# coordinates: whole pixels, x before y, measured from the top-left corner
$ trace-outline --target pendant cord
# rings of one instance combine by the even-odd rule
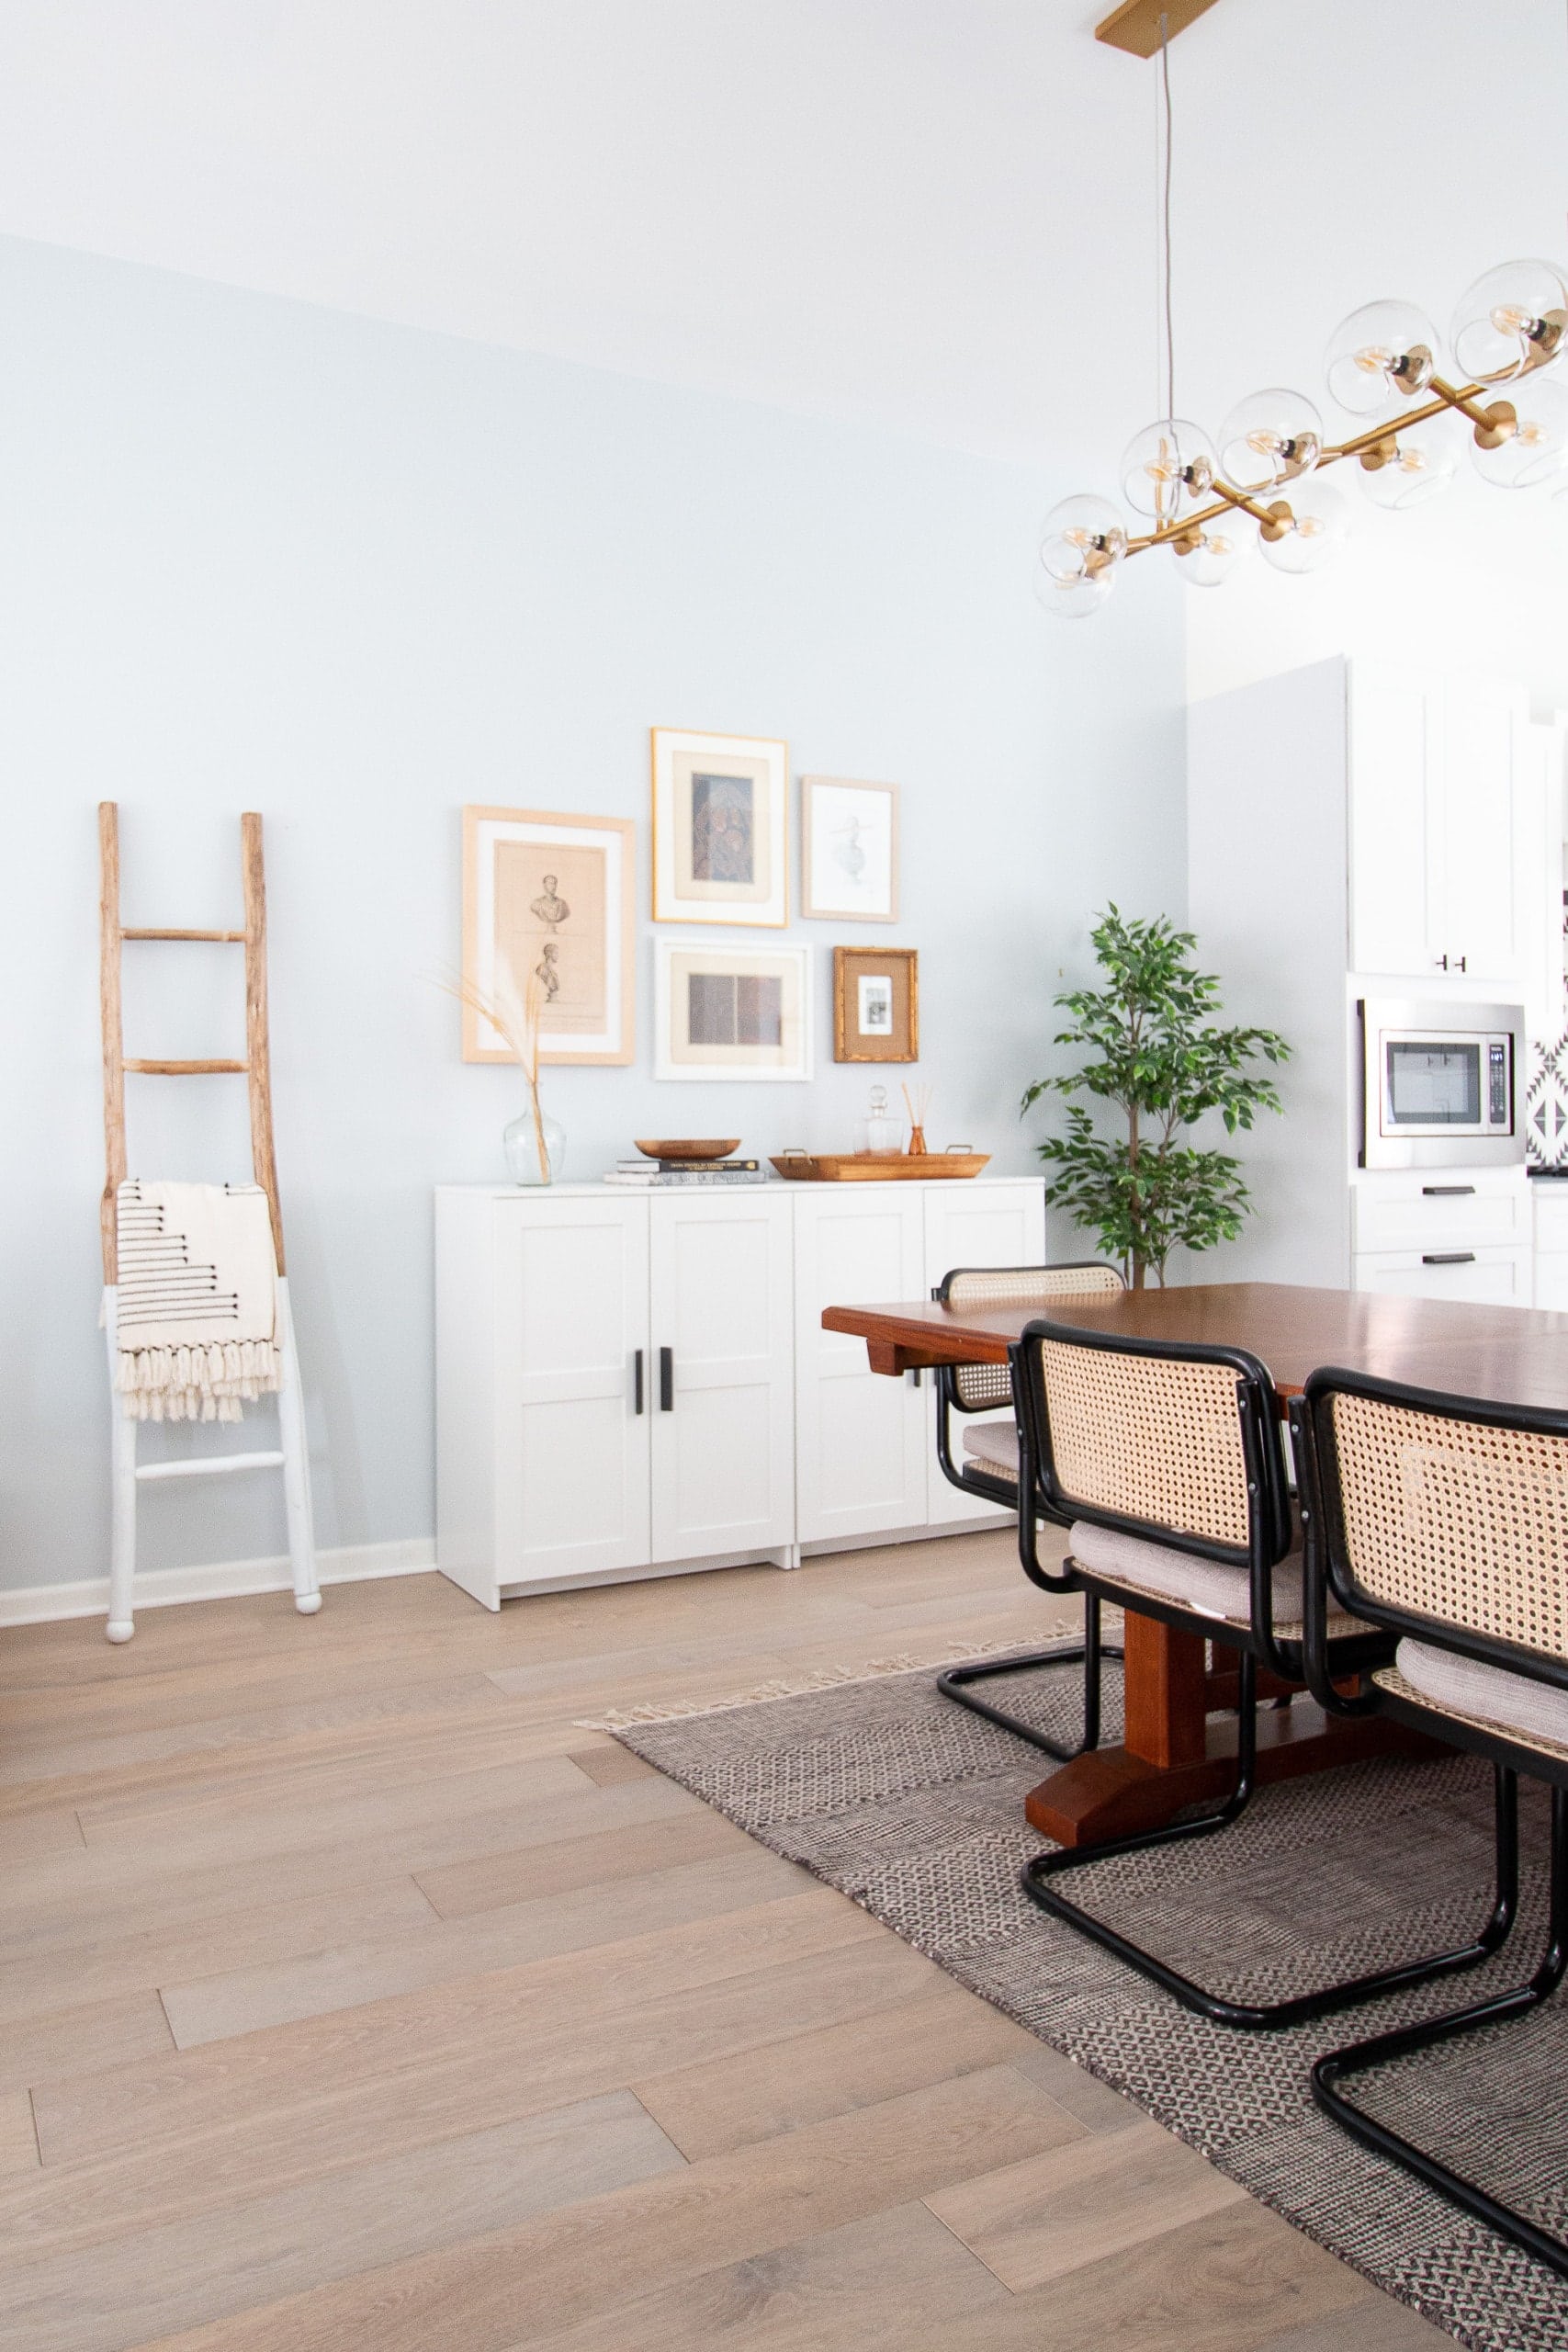
[[[1172,139],[1171,134],[1171,105],[1168,66],[1168,16],[1162,10],[1160,19],[1161,86],[1163,96],[1164,138],[1164,169],[1161,204],[1163,240],[1163,283],[1166,375],[1164,415],[1170,417],[1175,415],[1174,387],[1174,350],[1172,315],[1171,209]]]

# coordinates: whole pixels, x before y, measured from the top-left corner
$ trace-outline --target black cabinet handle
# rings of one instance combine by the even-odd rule
[[[1428,1265],[1453,1265],[1475,1262],[1475,1252],[1467,1250],[1452,1252],[1423,1253],[1422,1263]]]
[[[659,1351],[660,1365],[660,1410],[668,1413],[673,1411],[673,1364],[672,1349],[662,1346]]]
[[[634,1413],[640,1417],[644,1411],[644,1351],[640,1347],[634,1351]]]
[[[1472,1196],[1475,1192],[1474,1184],[1428,1184],[1422,1187],[1423,1195],[1430,1197],[1444,1197]]]
[[[1456,960],[1458,967],[1461,971],[1466,971],[1468,967],[1468,959],[1466,956],[1461,956]]]

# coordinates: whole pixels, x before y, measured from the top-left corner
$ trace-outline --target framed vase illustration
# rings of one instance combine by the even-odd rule
[[[810,919],[894,922],[898,915],[898,788],[896,785],[818,776],[802,777],[802,913]]]
[[[504,964],[520,996],[533,987],[539,1003],[539,1057],[542,1063],[626,1065],[635,1057],[634,888],[636,825],[628,820],[468,806],[463,810],[463,974],[484,992],[493,995],[497,972]],[[507,1062],[515,1057],[477,1008],[464,1002],[462,1051],[465,1062]]]
[[[788,748],[780,741],[655,728],[652,731],[652,912],[654,921],[782,928],[788,922]]]

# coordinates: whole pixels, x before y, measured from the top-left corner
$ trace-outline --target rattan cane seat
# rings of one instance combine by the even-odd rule
[[[1019,1476],[1020,1440],[1016,1423],[987,1422],[964,1430],[963,1434],[964,1453],[984,1464],[986,1468],[1015,1483]]]
[[[964,1270],[951,1274],[943,1287],[944,1303],[955,1307],[1045,1307],[1066,1297],[1118,1294],[1125,1287],[1118,1270],[1108,1265],[1083,1264],[1061,1266]],[[1010,1373],[1007,1364],[961,1364],[954,1367],[954,1389],[959,1405],[967,1412],[1008,1405],[1011,1400]],[[1016,1480],[1016,1453],[1010,1465],[978,1456]]]
[[[1434,1703],[1448,1712],[1545,1744],[1550,1750],[1568,1749],[1568,1692],[1494,1665],[1407,1637],[1400,1642],[1393,1667],[1421,1704]]]
[[[1379,1669],[1371,1677],[1373,1682],[1390,1693],[1439,1717],[1445,1717],[1495,1736],[1500,1733],[1518,1747],[1531,1748],[1557,1762],[1568,1762],[1568,1742],[1560,1743],[1500,1724],[1496,1718],[1480,1715],[1440,1702],[1416,1688],[1395,1667]]]

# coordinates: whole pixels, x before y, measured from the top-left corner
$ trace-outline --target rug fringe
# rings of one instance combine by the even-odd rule
[[[821,1668],[795,1676],[784,1676],[716,1698],[703,1697],[660,1702],[646,1702],[626,1709],[613,1708],[593,1718],[573,1720],[573,1727],[613,1734],[623,1728],[683,1719],[806,1695],[843,1685],[913,1672],[933,1670],[982,1658],[1005,1657],[1015,1650],[1029,1656],[1055,1644],[1022,1645],[1016,1639],[1002,1644],[947,1644],[929,1654],[901,1653],[894,1657]],[[1060,1636],[1060,1646],[1068,1650],[1082,1638],[1074,1631]]]

